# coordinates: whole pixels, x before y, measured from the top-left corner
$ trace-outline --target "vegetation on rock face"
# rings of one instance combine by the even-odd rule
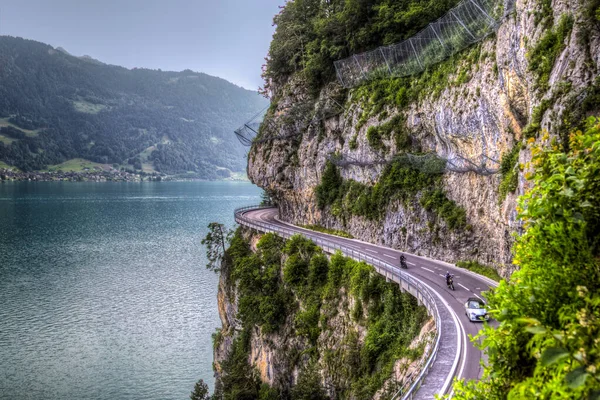
[[[511,277],[510,282],[503,281],[488,296],[490,311],[501,324],[495,329],[487,325],[479,335],[489,360],[482,381],[455,384],[455,399],[545,399],[550,398],[573,399],[599,399],[600,392],[600,225],[600,120],[591,118],[585,131],[577,131],[570,134],[569,152],[565,153],[556,142],[546,149],[534,148],[531,179],[534,187],[520,199],[519,212],[527,231],[516,241],[514,263],[520,267]]]
[[[520,144],[517,144],[508,152],[502,156],[500,167],[501,181],[499,187],[499,200],[501,203],[505,199],[507,194],[516,191],[518,184],[518,176],[519,172],[518,165],[518,161],[520,149]]]
[[[324,84],[336,78],[333,62],[356,53],[383,45],[395,43],[413,35],[428,24],[441,16],[457,3],[457,0],[412,0],[399,2],[394,0],[337,0],[324,2],[320,0],[296,0],[287,3],[273,20],[277,27],[271,43],[267,62],[263,76],[267,84],[283,82],[296,73],[302,74],[311,89],[315,92]]]
[[[322,209],[329,206],[333,215],[343,219],[354,215],[364,217],[371,220],[380,220],[384,215],[389,204],[395,200],[400,200],[407,204],[417,199],[420,193],[420,204],[427,210],[444,220],[450,229],[457,229],[466,227],[466,211],[445,195],[441,187],[441,173],[437,174],[422,172],[401,160],[397,160],[386,166],[377,183],[372,186],[366,185],[353,180],[344,180],[335,165],[329,162],[323,173],[320,184],[316,187],[315,192],[318,207]]]
[[[459,53],[415,76],[400,78],[382,79],[374,80],[354,89],[351,93],[351,101],[360,104],[362,111],[356,128],[360,129],[369,118],[386,113],[385,106],[394,107],[399,110],[403,110],[410,104],[428,97],[435,99],[439,97],[444,89],[453,86],[458,86],[469,81],[470,72],[473,67],[477,68],[477,63],[483,59],[487,58],[489,54],[482,54],[480,44],[469,49]]]
[[[566,42],[569,37],[573,27],[573,17],[569,15],[563,15],[560,20],[557,26],[547,30],[534,47],[528,52],[529,64],[529,70],[536,74],[536,88],[545,92],[549,87],[549,82],[550,74],[557,58],[565,48],[567,44]]]
[[[351,239],[354,238],[352,235],[344,231],[329,229],[319,225],[299,225],[304,228],[320,232],[338,236]]]
[[[293,399],[326,398],[320,375],[329,376],[338,398],[371,398],[391,376],[394,362],[404,356],[411,360],[421,355],[422,349],[409,350],[408,346],[419,331],[426,317],[426,312],[410,294],[402,293],[396,284],[387,282],[369,266],[336,254],[329,260],[314,243],[298,235],[294,236],[285,242],[274,234],[263,234],[257,245],[258,253],[252,253],[240,227],[233,236],[227,259],[231,264],[229,282],[237,288],[239,310],[238,317],[242,323],[243,330],[236,338],[226,361],[221,364],[222,378],[215,394],[224,399],[245,398],[288,398]],[[280,340],[290,341],[286,360],[289,376],[295,367],[301,372],[295,385],[279,383],[271,388],[261,385],[256,371],[248,362],[248,357],[251,333],[255,326],[264,334],[280,335]],[[329,337],[338,331],[336,319],[348,318],[350,301],[355,304],[352,314],[356,324],[366,330],[365,340],[360,340],[356,328],[350,328],[332,344]]]
[[[266,105],[266,101],[256,94],[238,87],[224,80],[188,70],[181,72],[166,72],[144,69],[127,69],[71,56],[48,45],[24,39],[2,36],[0,42],[0,125],[0,160],[24,171],[39,170],[77,157],[104,164],[119,164],[132,169],[150,169],[169,174],[195,172],[197,176],[205,179],[220,178],[232,171],[244,171],[244,149],[230,132]],[[8,133],[15,140],[8,144],[2,138]]]

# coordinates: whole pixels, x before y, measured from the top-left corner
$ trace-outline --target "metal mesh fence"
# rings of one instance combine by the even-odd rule
[[[343,113],[344,107],[332,97],[324,97],[314,106],[309,102],[302,103],[300,102],[278,112],[277,116],[265,119],[269,107],[264,108],[243,125],[236,129],[234,132],[241,144],[248,147],[255,143],[261,143],[273,140],[290,139],[300,136],[307,129],[312,125],[319,123],[321,121]],[[283,130],[281,129],[283,125],[295,127],[293,129]],[[290,131],[286,133],[280,132]]]
[[[479,41],[495,31],[504,17],[514,9],[514,0],[463,0],[446,14],[409,39],[393,45],[381,47],[374,50],[352,56],[335,62],[336,73],[341,85],[347,88],[356,86],[367,80],[388,77],[402,77],[422,72],[425,68],[440,62],[470,45]]]
[[[394,162],[397,162],[427,174],[440,174],[445,172],[466,173],[475,173],[481,175],[487,176],[495,174],[499,172],[499,161],[493,159],[483,154],[473,160],[455,154],[447,158],[441,157],[435,153],[417,154],[403,153],[395,156],[389,159],[381,158],[366,160],[362,160],[349,156],[343,156],[339,154],[328,155],[327,159],[335,165],[344,168],[351,166],[365,167],[390,164]]]
[[[246,146],[250,146],[258,134],[261,125],[269,107],[267,106],[256,114],[248,121],[237,129],[234,132],[236,136],[242,145]]]

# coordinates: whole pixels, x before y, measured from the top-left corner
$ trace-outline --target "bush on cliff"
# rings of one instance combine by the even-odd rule
[[[449,229],[460,229],[466,227],[466,213],[464,209],[446,196],[441,186],[441,171],[435,173],[423,172],[399,157],[386,166],[377,183],[372,186],[366,185],[353,180],[343,180],[336,166],[332,162],[327,163],[320,183],[315,189],[318,207],[322,209],[330,205],[333,215],[342,219],[352,216],[360,216],[372,220],[379,220],[384,217],[388,206],[395,200],[399,200],[407,204],[416,200],[421,192],[421,204],[424,208],[445,221]]]
[[[266,399],[279,397],[292,399],[325,398],[325,390],[321,386],[319,372],[330,375],[335,392],[342,398],[371,398],[391,375],[395,361],[403,357],[413,359],[421,354],[407,349],[426,319],[426,312],[410,294],[402,293],[396,284],[387,282],[369,266],[344,257],[339,253],[332,256],[330,261],[313,242],[297,235],[285,241],[273,234],[264,234],[259,241],[256,253],[251,252],[249,244],[238,228],[227,251],[232,266],[230,277],[238,294],[239,316],[244,329],[235,339],[227,360],[222,363],[223,376],[218,395],[228,399],[251,395]],[[285,355],[290,371],[295,367],[301,372],[295,385],[278,385],[272,388],[261,386],[254,369],[248,362],[250,338],[257,326],[264,333],[276,334],[286,345]],[[337,330],[335,318],[348,318],[350,296],[361,307],[360,318],[353,320],[367,331],[364,341],[359,341],[355,328],[349,326],[339,341],[349,345],[326,345],[328,336]],[[346,360],[344,367],[338,369],[335,362]],[[264,312],[273,309],[278,312]]]

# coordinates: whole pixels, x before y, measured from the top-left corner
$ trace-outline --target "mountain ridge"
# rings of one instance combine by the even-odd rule
[[[200,178],[213,179],[245,170],[244,149],[235,139],[232,130],[267,104],[267,100],[252,92],[220,78],[189,70],[177,72],[137,68],[131,69],[105,64],[98,60],[72,56],[66,50],[28,39],[0,35],[0,157],[0,161],[26,171],[39,170],[77,157],[103,164],[115,164],[121,168],[169,174],[192,173]],[[20,130],[24,135],[11,133],[8,128]]]

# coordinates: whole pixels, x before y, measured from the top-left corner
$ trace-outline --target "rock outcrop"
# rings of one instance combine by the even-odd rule
[[[549,131],[549,139],[538,135],[537,143],[564,135],[587,93],[597,80],[600,57],[600,37],[597,25],[585,15],[588,1],[553,0],[551,14],[544,17],[556,26],[566,16],[573,19],[573,28],[564,40],[564,49],[556,59],[546,87],[539,87],[537,71],[531,69],[529,53],[553,25],[540,23],[538,1],[518,0],[515,11],[503,21],[496,34],[481,43],[474,60],[458,60],[455,71],[448,76],[448,85],[439,93],[422,94],[401,109],[388,104],[378,113],[365,119],[365,111],[370,105],[357,98],[357,90],[344,91],[333,83],[323,88],[317,101],[311,100],[299,77],[273,88],[272,110],[266,118],[274,137],[286,137],[254,144],[249,155],[248,174],[252,182],[267,190],[277,201],[282,219],[297,224],[314,224],[347,231],[356,238],[447,261],[472,260],[494,266],[506,277],[511,271],[512,234],[519,231],[515,200],[528,187],[524,175],[530,155],[523,131],[533,124]],[[500,174],[485,175],[474,172],[446,172],[443,177],[443,187],[447,197],[466,210],[467,228],[459,231],[449,229],[416,201],[408,202],[393,201],[388,204],[382,220],[375,221],[357,216],[342,218],[330,207],[318,208],[315,193],[328,159],[333,153],[358,162],[340,168],[341,177],[370,185],[377,182],[385,167],[376,161],[394,156],[396,149],[393,140],[385,141],[387,152],[371,148],[367,136],[368,129],[391,120],[397,113],[402,115],[402,128],[410,133],[420,152],[437,154],[441,158],[480,165],[483,159],[488,169],[498,169],[500,161],[514,146],[521,146],[517,189],[503,198],[499,195]],[[311,118],[290,118],[296,115],[315,115]],[[337,115],[330,115],[337,106]]]

